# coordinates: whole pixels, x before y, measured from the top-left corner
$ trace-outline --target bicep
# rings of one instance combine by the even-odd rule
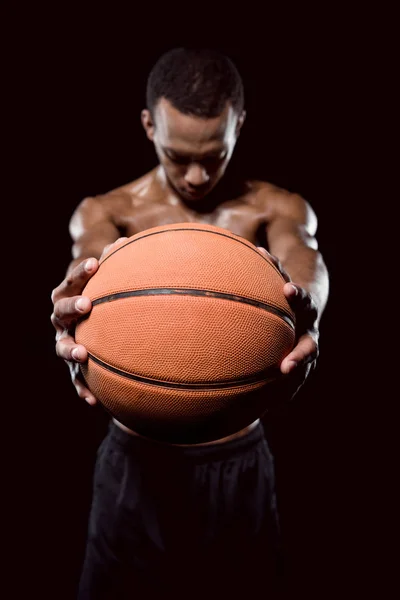
[[[296,247],[309,248],[314,250],[318,250],[318,243],[316,238],[317,224],[317,218],[312,208],[301,196],[291,195],[289,199],[280,203],[278,201],[266,227],[266,235],[268,244],[268,248],[271,254],[277,257],[280,261],[284,261],[289,252],[293,251]]]
[[[109,216],[105,208],[95,198],[85,198],[79,205],[72,215],[69,226],[69,231],[73,241],[72,250],[72,255],[74,260],[90,257],[100,258],[102,252],[105,246],[117,240],[120,236],[120,232]]]

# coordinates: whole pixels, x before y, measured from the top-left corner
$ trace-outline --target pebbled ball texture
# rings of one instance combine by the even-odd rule
[[[76,340],[87,348],[90,360],[81,367],[87,385],[109,413],[125,425],[146,436],[173,443],[196,443],[224,437],[248,425],[265,412],[273,385],[280,377],[279,365],[293,347],[295,339],[294,315],[283,293],[284,280],[275,265],[248,241],[224,229],[208,225],[182,223],[153,228],[135,235],[103,257],[98,271],[89,281],[83,293],[91,298],[94,305],[90,315],[77,324]]]

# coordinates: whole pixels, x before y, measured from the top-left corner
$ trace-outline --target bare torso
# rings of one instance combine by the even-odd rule
[[[275,204],[279,199],[279,203],[290,197],[290,193],[266,182],[254,181],[245,181],[235,186],[217,188],[209,205],[204,201],[189,206],[172,190],[166,181],[161,168],[157,167],[142,177],[107,193],[89,200],[92,204],[86,215],[84,205],[76,211],[71,222],[71,232],[76,242],[75,247],[76,260],[84,258],[84,251],[79,242],[80,237],[84,238],[84,231],[89,230],[91,217],[97,209],[93,210],[94,202],[105,223],[114,225],[116,235],[128,237],[152,227],[173,223],[194,222],[210,224],[227,229],[259,246],[267,247],[266,232],[269,216],[273,212]],[[258,424],[259,420],[231,436],[200,445],[206,445],[225,442],[247,434]],[[140,435],[126,427],[114,419],[117,425],[132,435]]]
[[[247,181],[234,189],[222,190],[231,192],[232,196],[218,202],[207,210],[199,210],[200,206],[204,206],[204,200],[190,207],[165,185],[161,170],[157,168],[134,181],[96,198],[103,205],[109,216],[122,235],[129,236],[155,226],[184,222],[194,222],[210,224],[227,229],[255,244],[261,245],[265,242],[264,229],[268,220],[269,204],[280,197],[289,193],[265,182]]]

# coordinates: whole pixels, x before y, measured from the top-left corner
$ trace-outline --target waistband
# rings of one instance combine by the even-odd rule
[[[268,447],[265,437],[264,427],[260,421],[255,428],[243,436],[224,443],[210,444],[203,446],[174,446],[130,434],[124,431],[111,420],[109,424],[108,436],[126,451],[135,451],[154,454],[160,454],[163,458],[170,457],[175,460],[180,458],[191,460],[201,459],[214,460],[220,460],[226,457],[232,457],[255,449],[260,443],[264,443]]]

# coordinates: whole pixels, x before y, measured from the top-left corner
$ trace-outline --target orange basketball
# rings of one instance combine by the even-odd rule
[[[81,369],[87,385],[109,413],[126,426],[145,436],[173,443],[198,443],[226,436],[246,426],[262,415],[268,407],[270,384],[280,377],[279,365],[295,344],[294,315],[283,293],[284,279],[274,264],[251,243],[227,230],[208,225],[182,223],[151,228],[131,237],[118,248],[110,250],[102,259],[98,270],[88,283],[83,293],[93,301],[92,312],[76,326],[76,340],[87,348],[90,357]]]

